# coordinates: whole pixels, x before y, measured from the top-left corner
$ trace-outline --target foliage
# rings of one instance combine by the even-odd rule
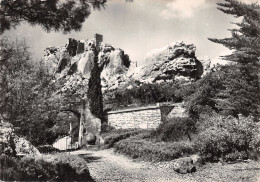
[[[127,129],[123,130],[115,130],[111,132],[104,134],[103,135],[104,139],[104,143],[105,147],[104,145],[105,148],[109,148],[113,147],[115,143],[119,141],[127,138],[131,136],[136,135],[142,131],[143,130],[131,129]]]
[[[234,160],[238,157],[248,158],[252,152],[259,150],[259,139],[258,132],[259,128],[257,126],[250,117],[237,119],[232,117],[225,118],[222,116],[213,116],[208,120],[201,123],[199,127],[201,132],[199,134],[195,142],[198,152],[206,159],[211,161],[215,161],[220,159],[225,160]],[[211,127],[207,126],[211,125]]]
[[[258,77],[260,52],[260,14],[259,10],[260,6],[256,3],[252,4],[247,4],[234,0],[225,0],[225,3],[216,3],[219,5],[218,9],[223,12],[234,16],[237,18],[242,16],[242,23],[234,23],[238,27],[230,30],[232,34],[231,38],[217,39],[209,38],[209,40],[223,45],[233,51],[232,54],[222,57],[226,60],[237,63],[231,67],[225,67],[218,73],[213,74],[213,76],[219,78],[214,81],[222,80],[217,91],[218,95],[216,99],[209,96],[210,100],[213,100],[213,104],[218,98],[217,109],[223,108],[228,112],[227,114],[237,115],[239,112],[246,116],[253,115],[257,118],[259,115],[259,108],[258,106],[260,102],[259,91],[259,81]]]
[[[53,125],[53,121],[58,107],[57,100],[55,101],[49,99],[53,89],[51,85],[49,84],[52,79],[45,68],[44,64],[32,60],[25,41],[17,40],[13,43],[7,39],[1,39],[0,85],[1,85],[0,92],[2,97],[0,99],[0,113],[1,117],[4,120],[13,124],[18,135],[26,136],[27,139],[34,144],[50,143],[55,139],[50,129]]]
[[[179,102],[183,100],[183,99],[186,95],[184,96],[182,91],[179,91],[181,88],[180,84],[176,82],[177,83],[146,83],[139,86],[136,85],[132,87],[134,88],[129,89],[119,90],[114,91],[114,99],[110,99],[117,104],[117,107],[130,105],[131,104],[139,102],[142,105],[152,104],[160,102]]]
[[[48,145],[39,145],[41,146],[37,146],[37,150],[38,149],[40,153],[50,153],[59,152],[60,150],[53,147],[54,146]]]
[[[224,13],[232,15],[236,17],[236,18],[243,17],[243,18],[241,23],[235,23],[239,28],[231,29],[232,37],[223,39],[213,39],[208,39],[216,43],[219,43],[234,51],[231,55],[225,56],[225,59],[244,65],[250,64],[251,66],[255,65],[259,63],[260,49],[260,14],[259,10],[260,6],[256,3],[252,4],[247,4],[240,2],[236,0],[225,0],[225,3],[216,3],[219,5],[218,9]]]
[[[194,153],[194,151],[192,143],[184,142],[176,142],[172,143],[168,142],[167,143],[163,142],[157,142],[155,143],[146,139],[143,139],[142,137],[146,138],[147,136],[148,135],[142,136],[144,135],[136,135],[138,136],[131,137],[120,141],[115,144],[114,148],[116,152],[124,154],[129,156],[133,158],[139,158],[143,160],[150,161],[164,161],[171,160]]]
[[[92,1],[88,0],[75,1],[71,0],[67,1],[55,0],[48,0],[42,1],[38,0],[32,1],[24,1],[2,0],[1,3],[1,7],[0,11],[1,17],[1,32],[2,34],[5,30],[9,30],[11,27],[15,27],[24,21],[28,22],[32,25],[41,25],[44,30],[49,31],[53,30],[57,31],[61,30],[65,33],[69,33],[72,29],[78,31],[81,29],[82,25],[85,20],[90,14],[91,10],[91,6],[96,9],[99,9],[106,4],[106,0],[96,0]]]
[[[8,181],[72,181],[70,180],[76,181],[80,181],[84,180],[93,181],[88,172],[83,175],[78,173],[76,168],[72,165],[66,161],[58,160],[54,162],[47,161],[42,158],[36,159],[32,157],[28,157],[21,159],[12,158],[7,156],[1,155],[0,158],[2,167],[0,173],[1,180]]]
[[[100,69],[96,60],[95,61],[93,67],[91,71],[91,73],[88,85],[89,87],[87,94],[87,98],[89,99],[90,110],[92,114],[103,121],[103,103],[101,87],[101,80],[100,75],[102,70]],[[97,52],[95,55],[95,60],[98,57]]]
[[[160,126],[156,129],[154,133],[160,140],[165,142],[172,141],[178,141],[182,139],[184,139],[184,137],[188,137],[191,142],[191,133],[195,131],[195,123],[192,119],[188,118],[173,118],[160,124]]]
[[[214,72],[210,73],[196,83],[196,91],[192,95],[187,98],[187,108],[191,117],[198,119],[201,114],[206,112],[210,113],[214,111],[227,116],[228,115],[238,116],[239,113],[247,116],[251,115],[257,118],[259,114],[259,110],[260,98],[259,94],[258,80],[254,77],[250,76],[250,70],[244,66],[236,65],[228,65],[220,67]]]

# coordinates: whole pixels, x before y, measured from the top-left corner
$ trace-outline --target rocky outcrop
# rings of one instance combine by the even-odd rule
[[[36,155],[40,155],[40,153],[30,142],[23,138],[19,138],[14,132],[14,130],[12,124],[4,122],[1,122],[0,125],[0,143],[1,153],[12,156],[21,155],[32,154]]]
[[[15,148],[17,155],[25,155],[29,154],[40,155],[40,153],[37,148],[36,148],[28,141],[24,138],[19,138],[17,135],[14,139],[14,141],[16,148]]]
[[[186,44],[182,42],[174,42],[160,49],[153,50],[147,54],[145,60],[145,64],[135,69],[133,73],[128,73],[130,77],[131,77],[135,80],[140,80],[138,81],[148,83],[159,82],[163,82],[172,81],[178,79],[184,79],[188,80],[200,78],[203,73],[203,67],[201,63],[195,56],[195,52],[196,48],[193,44]]]
[[[101,89],[101,83],[103,88],[112,87],[117,84],[126,73],[130,64],[129,57],[120,49],[116,49],[110,45],[100,42],[96,39],[85,40],[77,41],[70,38],[65,46],[58,48],[50,47],[45,50],[45,59],[46,64],[54,66],[53,71],[56,77],[56,83],[61,85],[58,93],[67,94],[66,98],[63,102],[75,102],[75,98],[81,106],[77,108],[81,114],[80,118],[79,133],[81,133],[81,138],[91,132],[96,136],[100,132],[101,126],[101,122],[103,118],[102,94]],[[86,134],[83,134],[85,130]]]
[[[204,76],[211,71],[212,71],[212,63],[208,56],[203,56],[205,57],[200,57],[198,58],[202,64],[203,68],[203,72],[202,76]]]
[[[124,51],[120,49],[113,49],[112,47],[109,49],[113,51],[107,52],[107,48],[103,47],[100,49],[102,50],[99,55],[100,60],[102,60],[103,58],[104,66],[101,75],[102,90],[109,90],[117,88],[119,85],[127,79],[126,74],[130,65],[130,60],[128,55],[124,53]]]
[[[101,82],[103,90],[111,89],[115,88],[127,79],[126,74],[130,66],[131,62],[128,55],[124,53],[123,49],[115,48],[109,44],[101,42],[97,48],[96,45],[95,39],[77,41],[73,39],[69,39],[65,46],[57,47],[49,47],[45,49],[44,53],[44,57],[45,63],[49,69],[50,73],[54,73],[58,79],[67,75],[72,75],[75,73],[82,73],[85,77],[89,77],[90,71],[92,69],[93,61],[88,61],[95,59],[101,72]],[[97,59],[95,57],[97,53]],[[96,49],[98,52],[96,53]]]
[[[12,156],[15,156],[16,154],[15,145],[13,140],[15,136],[13,132],[13,128],[12,124],[4,122],[1,122],[0,125],[0,145],[1,153]]]

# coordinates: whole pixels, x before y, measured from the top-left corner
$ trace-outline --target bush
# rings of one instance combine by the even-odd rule
[[[51,153],[60,152],[60,150],[53,147],[54,146],[48,145],[40,145],[42,146],[38,146],[37,149],[38,149],[40,153]]]
[[[156,136],[162,140],[160,141],[166,141],[164,142],[171,141],[178,141],[184,138],[185,136],[189,138],[190,142],[191,141],[191,137],[190,134],[195,131],[195,123],[192,119],[188,118],[173,118],[168,121],[163,122],[156,130],[154,133],[155,135]]]
[[[215,161],[220,159],[225,161],[229,161],[236,160],[241,158],[245,158],[252,157],[251,153],[257,153],[259,149],[259,143],[258,128],[256,124],[252,120],[252,118],[242,118],[238,119],[231,117],[225,119],[220,116],[212,116],[216,118],[211,118],[207,124],[211,123],[212,127],[205,129],[204,131],[200,129],[202,131],[198,136],[195,142],[198,152],[207,160],[211,161]],[[201,124],[201,129],[206,128],[204,124]]]
[[[116,143],[114,147],[116,152],[124,154],[129,156],[133,158],[139,158],[148,161],[164,161],[171,160],[187,155],[194,153],[193,145],[191,143],[183,142],[176,142],[172,143],[158,142],[156,143],[140,138],[140,136],[134,136],[120,141]],[[146,135],[140,135],[145,138],[148,136]]]
[[[78,160],[84,160],[78,157],[75,161],[75,157],[70,156],[64,157],[59,157],[53,160],[53,156],[45,156],[36,158],[32,157],[26,157],[22,159],[12,158],[7,156],[1,155],[0,159],[2,167],[0,173],[1,180],[8,181],[66,181],[93,181],[89,174],[88,170],[84,170],[84,174],[78,169],[84,167],[77,164],[79,164]]]
[[[125,139],[129,137],[137,134],[141,132],[143,130],[131,129],[128,129],[124,130],[115,130],[110,133],[108,133],[103,136],[104,138],[104,142],[105,148],[109,148],[113,147],[115,143],[121,140]]]

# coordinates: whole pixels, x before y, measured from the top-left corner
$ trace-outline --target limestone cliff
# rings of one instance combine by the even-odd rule
[[[118,82],[121,75],[125,75],[130,63],[129,57],[120,49],[116,49],[110,45],[102,42],[99,42],[95,39],[77,41],[73,39],[69,39],[67,45],[60,47],[50,47],[46,49],[44,59],[49,68],[50,73],[55,75],[56,79],[54,84],[59,85],[56,95],[61,95],[64,97],[61,109],[61,111],[72,111],[80,114],[79,137],[79,144],[82,140],[82,138],[90,132],[96,135],[98,135],[100,131],[103,118],[103,108],[102,101],[101,82],[104,89],[105,87],[111,87]]]
[[[89,77],[90,69],[91,65],[89,65],[91,61],[87,61],[92,59],[94,59],[94,52],[96,49],[96,44],[94,39],[77,41],[73,39],[68,39],[67,45],[58,47],[49,47],[44,50],[44,59],[47,66],[51,74],[55,73],[56,77],[59,78],[63,77],[67,75],[72,75],[75,73],[82,73],[85,77]],[[101,72],[101,83],[104,90],[112,88],[116,88],[120,83],[126,80],[126,74],[131,63],[129,56],[125,54],[123,50],[119,48],[115,48],[109,44],[101,42],[98,48],[96,61]],[[77,42],[77,46],[75,45],[75,41]]]
[[[178,79],[192,80],[200,78],[203,73],[203,67],[200,61],[196,58],[195,53],[196,47],[192,44],[186,44],[183,42],[174,42],[160,49],[154,50],[146,54],[144,65],[141,66],[135,69],[132,73],[128,73],[129,77],[130,77],[141,82],[151,83],[155,82],[159,82],[172,81]]]

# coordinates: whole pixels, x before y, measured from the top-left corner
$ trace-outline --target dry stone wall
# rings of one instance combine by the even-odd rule
[[[160,124],[166,118],[165,116],[169,114],[175,107],[179,107],[176,104],[172,105],[162,105],[158,104],[155,106],[151,106],[135,108],[116,111],[112,111],[108,112],[108,125],[109,125],[118,129],[138,128],[145,129],[153,129],[157,128]],[[185,116],[183,113],[183,117]]]

